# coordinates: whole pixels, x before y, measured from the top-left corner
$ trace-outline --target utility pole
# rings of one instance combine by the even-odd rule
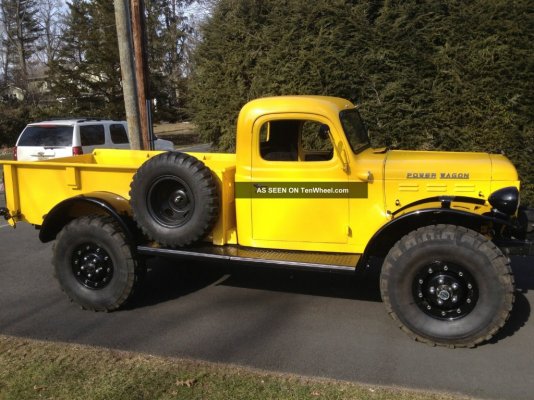
[[[137,150],[142,148],[143,142],[139,128],[140,122],[139,109],[137,100],[138,98],[134,72],[134,61],[132,49],[130,16],[129,11],[128,0],[114,0],[115,14],[121,69],[123,94],[124,98],[128,128],[128,135],[130,140],[131,148]]]
[[[150,112],[148,77],[148,69],[146,51],[145,9],[143,0],[130,0],[132,27],[132,33],[134,52],[135,68],[137,88],[140,125],[140,129],[143,142],[143,149],[153,149],[152,131]]]

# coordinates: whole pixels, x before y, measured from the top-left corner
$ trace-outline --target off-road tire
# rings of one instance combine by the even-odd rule
[[[401,328],[416,340],[433,345],[453,347],[473,347],[482,342],[489,340],[506,322],[512,309],[514,298],[514,281],[509,260],[491,241],[481,234],[463,227],[448,225],[434,225],[418,229],[401,238],[389,252],[383,263],[380,279],[381,295],[388,312]]]
[[[174,247],[181,247],[189,245],[201,239],[210,232],[217,218],[219,210],[219,197],[216,182],[210,170],[200,161],[194,157],[183,153],[173,152],[168,152],[156,156],[145,162],[135,174],[130,187],[130,200],[135,221],[147,237],[165,246]]]
[[[113,311],[124,305],[132,296],[136,287],[139,274],[142,270],[134,256],[130,247],[119,225],[110,217],[94,215],[78,218],[72,221],[64,227],[58,235],[53,250],[53,263],[55,270],[55,275],[62,289],[70,299],[85,309],[96,311]]]

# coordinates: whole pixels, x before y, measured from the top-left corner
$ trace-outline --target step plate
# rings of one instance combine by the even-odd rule
[[[181,258],[195,258],[214,259],[235,262],[241,262],[258,263],[291,268],[314,269],[318,269],[343,272],[353,272],[360,258],[361,254],[314,252],[293,251],[270,249],[260,249],[235,246],[219,246],[201,245],[185,248],[175,249],[161,248],[156,245],[138,246],[137,250],[139,254],[164,257]]]

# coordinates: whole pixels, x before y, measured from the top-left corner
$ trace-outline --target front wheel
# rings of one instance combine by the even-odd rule
[[[125,303],[132,295],[137,282],[140,270],[125,237],[117,223],[109,217],[97,216],[89,216],[76,219],[65,226],[58,236],[53,251],[53,261],[56,275],[61,287],[70,299],[86,309],[97,311],[111,311],[117,309]]]
[[[509,316],[514,300],[514,283],[509,261],[491,241],[477,232],[461,227],[449,225],[436,225],[418,229],[403,237],[390,251],[384,261],[380,279],[380,285],[382,298],[390,315],[399,322],[400,327],[417,340],[435,345],[455,347],[472,347],[492,337],[505,323]]]

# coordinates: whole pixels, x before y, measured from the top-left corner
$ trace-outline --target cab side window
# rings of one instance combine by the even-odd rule
[[[332,159],[333,153],[333,148],[329,133],[329,126],[310,120],[273,120],[263,124],[260,129],[260,154],[263,159],[269,161],[326,161]]]
[[[90,146],[101,145],[105,144],[105,131],[103,125],[83,125],[79,127],[80,132],[81,146]]]

